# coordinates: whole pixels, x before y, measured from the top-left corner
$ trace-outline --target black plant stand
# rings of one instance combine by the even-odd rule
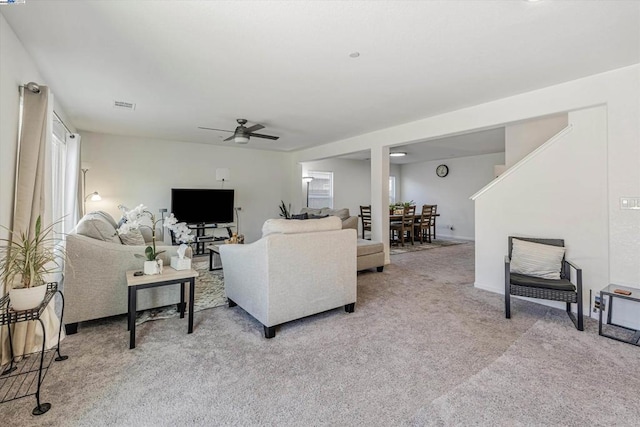
[[[64,304],[63,294],[58,289],[57,281],[46,285],[47,289],[45,297],[40,305],[34,309],[19,311],[15,311],[10,308],[9,294],[0,298],[0,327],[7,325],[11,359],[9,366],[0,374],[0,387],[2,391],[0,403],[6,402],[35,394],[37,406],[32,410],[32,415],[41,415],[45,413],[51,408],[51,403],[40,403],[40,388],[50,364],[54,359],[55,353],[57,353],[56,361],[65,360],[69,357],[60,354],[60,336],[63,324]],[[40,323],[43,333],[42,351],[23,355],[19,362],[14,362],[13,351],[13,346],[11,334],[11,324],[31,320],[36,320]],[[40,317],[49,303],[56,293],[59,293],[62,299],[62,308],[57,347],[46,351],[46,330]]]

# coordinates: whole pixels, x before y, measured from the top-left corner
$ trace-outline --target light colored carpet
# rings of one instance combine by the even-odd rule
[[[410,252],[422,251],[441,247],[446,246],[458,245],[459,244],[468,243],[468,241],[459,240],[441,239],[432,239],[431,243],[426,242],[424,243],[415,242],[412,246],[411,243],[405,243],[405,246],[391,246],[390,251],[390,255],[395,255],[402,254]]]
[[[474,288],[474,244],[468,243],[397,255],[381,274],[372,270],[358,273],[358,298],[354,314],[340,308],[281,325],[274,340],[263,339],[261,325],[239,308],[222,306],[196,313],[193,334],[187,334],[187,319],[174,318],[142,324],[137,330],[137,348],[129,351],[125,317],[106,319],[83,327],[63,341],[62,350],[70,359],[52,364],[42,387],[42,401],[52,403],[52,409],[42,417],[32,417],[33,397],[0,404],[0,419],[4,425],[57,426],[171,426],[175,425],[222,426],[417,426],[425,425],[536,426],[640,426],[640,413],[636,410],[639,385],[640,359],[637,347],[600,337],[594,319],[586,319],[586,331],[578,332],[563,311],[516,299],[512,308],[512,319],[504,319],[503,296]]]
[[[209,264],[208,260],[193,260],[192,265],[193,269],[197,270],[199,274],[195,281],[195,290],[194,313],[207,309],[216,307],[227,303],[227,299],[224,290],[224,278],[222,270],[209,271]],[[163,319],[179,316],[176,303],[168,306],[153,309],[145,310],[139,313],[136,318],[136,324],[138,325],[147,321]]]
[[[416,421],[416,425],[478,425],[511,426],[552,425],[572,426],[577,425],[640,426],[640,418],[637,407],[640,390],[640,379],[637,374],[629,375],[629,367],[640,365],[638,350],[629,345],[620,353],[620,343],[602,338],[595,343],[593,339],[598,332],[596,322],[588,322],[584,333],[577,333],[566,327],[567,316],[560,313],[546,313],[543,319],[537,322],[527,331],[500,357],[463,383],[432,402],[422,410]]]

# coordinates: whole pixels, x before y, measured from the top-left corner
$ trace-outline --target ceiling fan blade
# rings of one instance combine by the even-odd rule
[[[218,131],[229,132],[235,132],[233,131],[221,129],[212,128],[204,127],[198,127],[199,129],[210,130]]]
[[[250,127],[246,128],[247,131],[251,133],[251,132],[259,130],[264,128],[264,126],[260,124],[256,124]]]
[[[276,140],[280,138],[276,136],[266,135],[262,134],[250,133],[250,136],[253,137],[263,138],[265,139]]]
[[[235,132],[234,135],[231,136],[223,140],[226,142],[226,141],[230,141],[234,139],[235,137]]]

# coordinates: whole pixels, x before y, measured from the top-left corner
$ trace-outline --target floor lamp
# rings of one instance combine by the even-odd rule
[[[309,207],[309,185],[312,180],[314,180],[314,178],[312,177],[306,176],[301,179],[306,183],[306,207]]]
[[[101,197],[97,191],[93,191],[95,192],[86,195],[86,173],[87,173],[89,169],[87,168],[82,168],[81,170],[83,174],[83,180],[82,191],[84,196],[83,199],[83,215],[87,214],[86,213],[86,203],[87,199],[91,198],[91,201],[100,201]]]

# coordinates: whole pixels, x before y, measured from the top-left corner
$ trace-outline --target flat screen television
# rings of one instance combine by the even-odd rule
[[[173,188],[171,191],[171,211],[175,216],[179,222],[185,222],[188,224],[213,224],[234,223],[234,189],[193,189]]]

